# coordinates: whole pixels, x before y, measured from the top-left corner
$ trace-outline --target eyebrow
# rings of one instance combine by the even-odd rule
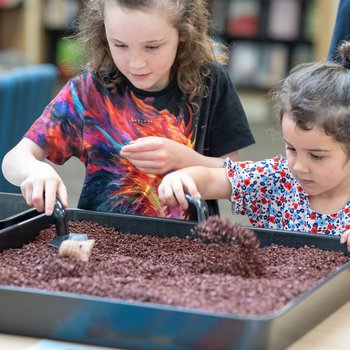
[[[316,149],[311,148],[309,149],[305,149],[306,151],[313,152],[329,152],[332,151],[328,149],[324,149],[314,148]],[[292,145],[284,139],[284,142],[289,146],[293,148],[295,147]]]
[[[165,41],[165,38],[161,38],[159,39],[158,39],[146,41],[140,44],[151,44],[160,43]],[[110,36],[110,39],[111,41],[116,43],[120,43],[124,44],[124,42],[118,39],[112,38]]]
[[[306,149],[307,151],[312,152],[326,152],[326,153],[331,151],[327,149]]]

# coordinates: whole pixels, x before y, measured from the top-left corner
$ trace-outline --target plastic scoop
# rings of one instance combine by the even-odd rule
[[[88,240],[88,235],[81,233],[69,233],[68,227],[66,219],[65,212],[64,208],[61,202],[57,198],[53,214],[56,220],[56,237],[52,241],[47,244],[54,247],[59,248],[61,244],[64,240],[68,240],[84,241]]]
[[[209,218],[209,210],[206,202],[205,201],[198,198],[194,198],[190,195],[189,194],[185,194],[185,197],[188,202],[196,207],[197,212],[197,216],[198,222],[201,222]]]

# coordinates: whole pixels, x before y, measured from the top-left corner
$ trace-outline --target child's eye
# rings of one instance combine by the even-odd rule
[[[321,160],[325,157],[317,155],[313,154],[311,154],[311,158],[315,160]]]
[[[290,146],[286,145],[286,150],[293,152],[295,152],[295,148],[294,148]]]
[[[155,50],[159,48],[159,46],[147,46],[146,48],[149,50]]]
[[[115,47],[120,48],[126,48],[127,46],[123,44],[114,44]]]

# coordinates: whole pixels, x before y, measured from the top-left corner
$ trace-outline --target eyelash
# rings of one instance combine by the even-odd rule
[[[325,157],[322,156],[319,156],[311,154],[311,156],[314,160],[319,161],[317,160],[321,160]]]
[[[311,158],[312,158],[317,161],[321,160],[325,157],[321,156],[310,154]],[[296,152],[295,149],[289,146],[286,146],[286,150],[290,151],[291,152]]]
[[[146,46],[146,49],[149,50],[154,50],[159,49],[160,46]],[[113,45],[117,48],[127,48],[127,45],[119,44],[115,44]]]

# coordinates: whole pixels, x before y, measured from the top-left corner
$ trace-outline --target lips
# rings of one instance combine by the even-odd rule
[[[302,184],[309,185],[314,183],[314,181],[310,180],[302,179],[298,178],[298,179],[301,185]]]
[[[151,73],[143,74],[135,74],[131,73],[131,75],[132,75],[134,79],[141,80],[147,78],[150,74]]]

